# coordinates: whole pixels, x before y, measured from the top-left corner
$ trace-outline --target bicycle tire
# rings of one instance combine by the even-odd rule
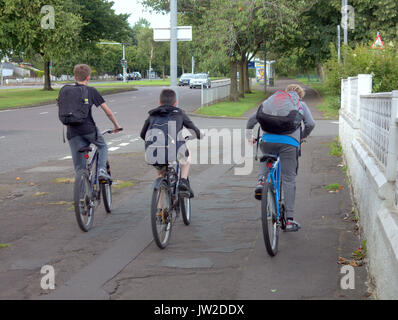
[[[191,222],[191,204],[190,200],[192,200],[188,197],[181,197],[179,198],[180,204],[180,208],[184,224],[188,226]]]
[[[276,204],[275,195],[272,184],[268,182],[265,182],[263,190],[261,204],[261,216],[263,232],[264,240],[265,244],[268,254],[272,257],[276,255],[278,251],[279,233],[279,225],[276,219],[277,212],[276,209]],[[269,211],[272,209],[271,213]]]
[[[75,177],[74,190],[74,201],[75,213],[78,224],[81,230],[85,232],[89,231],[93,225],[94,217],[94,207],[92,204],[92,191],[90,187],[89,174],[88,169],[82,169],[77,173]]]
[[[166,181],[162,181],[157,189],[154,189],[153,192],[151,204],[151,221],[152,231],[155,242],[160,249],[165,249],[169,242],[171,233],[172,225],[172,214],[171,201],[169,193],[169,189]],[[159,201],[162,201],[165,200],[161,205],[159,209]]]
[[[105,209],[107,213],[111,213],[112,209],[112,190],[111,183],[107,182],[109,183],[101,183],[100,185],[103,201]],[[111,177],[110,167],[109,162],[107,162],[107,172]]]
[[[110,184],[108,183],[101,183],[101,191],[105,210],[108,214],[111,213],[112,209],[112,189]]]

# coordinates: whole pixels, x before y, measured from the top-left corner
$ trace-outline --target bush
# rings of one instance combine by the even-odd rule
[[[44,75],[44,71],[40,70],[39,71],[35,71],[35,76],[38,78],[42,78]]]
[[[387,92],[398,89],[398,53],[392,42],[383,50],[373,50],[370,46],[360,45],[353,49],[347,46],[343,46],[341,55],[345,62],[338,63],[337,52],[333,44],[331,44],[331,57],[326,63],[326,87],[335,94],[339,94],[341,89],[341,79],[360,74],[373,74],[373,92]]]

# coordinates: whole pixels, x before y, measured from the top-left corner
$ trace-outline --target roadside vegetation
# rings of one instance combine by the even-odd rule
[[[5,89],[0,90],[0,110],[16,108],[21,107],[27,107],[34,106],[51,103],[55,103],[60,89],[61,88],[57,88],[51,91],[47,91],[40,89]],[[137,90],[130,84],[124,86],[119,84],[120,85],[108,86],[101,86],[95,85],[100,93],[103,95],[127,91]]]
[[[226,101],[221,102],[208,106],[200,108],[195,112],[202,115],[212,116],[223,117],[240,117],[250,110],[258,106],[267,96],[263,91],[253,91],[252,93],[244,95],[245,97],[236,102]]]

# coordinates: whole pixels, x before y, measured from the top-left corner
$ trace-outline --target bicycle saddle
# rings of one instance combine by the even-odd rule
[[[87,147],[83,147],[78,150],[78,152],[83,153],[87,152],[91,152],[92,150],[92,148],[88,146]]]
[[[269,154],[265,154],[261,157],[260,162],[265,162],[269,160],[276,161],[277,161],[278,156],[277,155]]]

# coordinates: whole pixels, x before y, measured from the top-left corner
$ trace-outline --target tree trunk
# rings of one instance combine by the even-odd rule
[[[238,65],[239,67],[239,96],[240,98],[244,98],[244,65],[243,58],[242,58]]]
[[[249,62],[246,56],[244,59],[244,87],[245,93],[251,93],[249,81],[250,81],[249,76],[248,64]]]
[[[162,71],[162,76],[164,82],[165,79],[165,67],[163,64]]]
[[[186,73],[185,72],[184,60],[182,58],[182,74]]]
[[[238,65],[235,59],[232,58],[230,64],[231,62],[231,71],[230,78],[231,82],[230,89],[230,101],[231,101],[235,102],[239,100],[238,86],[237,81],[237,65]]]
[[[44,64],[44,75],[45,79],[44,86],[44,90],[49,91],[53,90],[51,86],[50,69],[50,61],[45,61]]]

